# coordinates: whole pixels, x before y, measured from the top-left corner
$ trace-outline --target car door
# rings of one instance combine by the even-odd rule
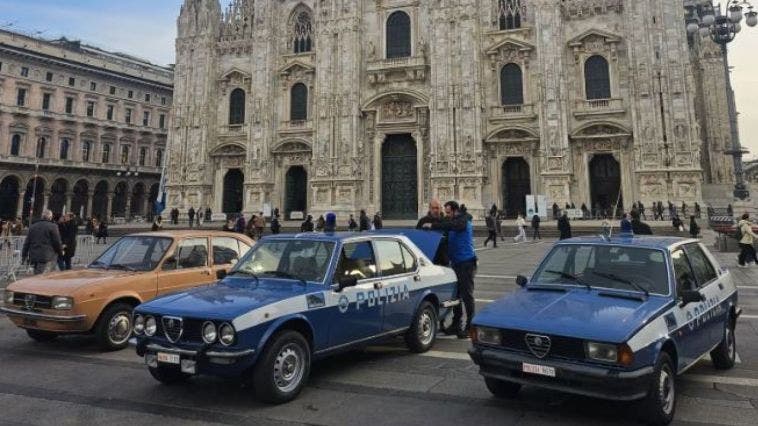
[[[684,291],[697,290],[697,281],[689,259],[683,247],[678,247],[671,254],[676,283],[676,302],[674,315],[678,326],[676,332],[671,336],[677,341],[680,357],[680,367],[688,366],[698,359],[707,348],[710,341],[709,330],[703,330],[699,325],[697,316],[699,303],[681,304],[681,296]]]
[[[382,309],[383,305],[377,297],[377,288],[381,286],[382,281],[378,273],[375,254],[370,240],[344,243],[333,276],[333,283],[338,284],[340,277],[354,277],[358,280],[356,286],[344,288],[342,291],[330,290],[329,305],[334,306],[332,320],[330,326],[329,346],[334,347],[348,344],[375,336],[381,333],[382,327]]]
[[[212,269],[213,277],[220,270],[229,271],[239,260],[242,256],[250,247],[236,238],[229,236],[212,236],[211,239],[212,254],[211,252],[212,264]]]
[[[409,327],[415,310],[416,302],[415,297],[410,296],[416,274],[416,260],[404,246],[396,239],[379,239],[374,241],[379,269],[382,279],[377,295],[383,303],[383,331],[388,332]],[[416,292],[417,297],[421,292]]]
[[[716,269],[710,261],[699,243],[686,244],[685,248],[698,284],[698,290],[704,297],[704,302],[698,305],[699,327],[707,331],[708,343],[705,350],[710,350],[722,340],[724,331],[724,323],[728,310],[722,308],[721,304],[725,299],[726,294],[724,285],[716,272]]]
[[[172,255],[168,256],[164,261],[158,276],[158,295],[171,293],[193,287],[214,282],[216,278],[211,272],[207,237],[188,237],[179,241],[176,245]]]

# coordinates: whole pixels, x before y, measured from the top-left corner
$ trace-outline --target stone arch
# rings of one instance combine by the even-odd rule
[[[89,210],[89,192],[91,185],[87,179],[79,179],[74,184],[72,189],[71,212],[82,218],[86,217],[90,214]]]
[[[533,129],[527,127],[510,125],[498,128],[489,133],[485,138],[485,141],[489,142],[513,140],[524,141],[536,141],[540,139],[539,133]]]
[[[112,207],[111,212],[112,216],[121,217],[126,217],[127,211],[127,201],[129,194],[129,184],[125,181],[120,181],[114,186]]]
[[[380,105],[388,100],[402,100],[411,101],[416,106],[429,106],[429,97],[426,95],[418,91],[410,89],[401,89],[377,94],[365,101],[362,106],[362,110],[366,110],[376,108]]]
[[[21,178],[11,174],[5,176],[0,182],[0,219],[6,220],[15,218],[17,214],[19,197],[21,193]]]
[[[48,203],[48,207],[55,215],[59,215],[64,212],[66,205],[66,198],[69,188],[69,183],[67,179],[60,177],[55,179],[50,187],[50,195]]]
[[[606,137],[613,136],[625,137],[632,136],[632,130],[622,124],[611,121],[594,121],[587,123],[580,126],[571,133],[570,138],[584,138],[598,136]]]
[[[92,216],[99,218],[102,220],[107,218],[108,199],[110,187],[111,187],[107,180],[100,180],[95,184],[93,194],[93,201]]]

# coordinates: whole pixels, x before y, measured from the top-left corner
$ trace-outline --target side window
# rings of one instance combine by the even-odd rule
[[[240,258],[246,255],[247,253],[251,248],[251,246],[244,242],[240,241],[238,241],[239,247],[239,254]]]
[[[672,253],[672,257],[675,276],[677,289],[679,295],[682,291],[693,290],[696,285],[695,277],[685,253],[681,248]]]
[[[212,237],[213,251],[213,265],[224,265],[234,263],[239,260],[240,255],[239,252],[239,244],[237,239],[229,237]]]
[[[207,266],[208,250],[208,243],[206,238],[189,238],[180,242],[175,252],[176,263],[177,269],[186,269]]]
[[[401,249],[404,261],[405,267],[405,272],[415,272],[417,268],[417,261],[415,257],[411,252],[405,245],[401,244]]]
[[[165,238],[158,238],[156,241],[152,251],[150,255],[150,269],[155,268],[161,260],[166,251],[167,251],[172,243],[172,240]]]
[[[372,246],[370,242],[367,241],[363,242],[345,244],[342,250],[339,263],[335,272],[333,281],[336,282],[342,277],[353,276],[360,280],[363,279],[376,277],[377,273],[377,268],[374,254]]]
[[[717,275],[715,269],[701,248],[698,244],[690,244],[686,246],[686,251],[692,265],[693,271],[699,285],[704,286],[717,278]]]
[[[404,260],[400,245],[397,241],[381,240],[377,240],[376,244],[379,260],[379,266],[382,276],[391,276],[405,273],[405,267]]]

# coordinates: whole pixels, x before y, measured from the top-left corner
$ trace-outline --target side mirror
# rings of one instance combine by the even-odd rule
[[[217,271],[216,274],[217,279],[221,280],[225,278],[227,275],[227,271],[223,269],[221,269]]]
[[[516,278],[516,283],[518,286],[523,288],[526,287],[526,286],[528,282],[528,278],[522,275],[518,275]]]
[[[698,291],[689,290],[685,290],[680,293],[681,306],[685,306],[691,303],[695,303],[704,301],[705,297]]]
[[[346,288],[351,287],[353,287],[357,285],[357,278],[353,276],[346,276],[344,277],[339,277],[338,282],[337,291],[340,292]]]

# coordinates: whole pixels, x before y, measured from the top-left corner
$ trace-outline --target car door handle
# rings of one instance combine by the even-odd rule
[[[384,284],[380,282],[376,282],[375,284],[374,282],[374,289],[378,290],[383,288]]]
[[[413,280],[417,282],[421,281],[421,277],[419,275],[415,275],[413,278]]]
[[[724,290],[724,286],[723,283],[719,283],[718,286],[720,290]]]

